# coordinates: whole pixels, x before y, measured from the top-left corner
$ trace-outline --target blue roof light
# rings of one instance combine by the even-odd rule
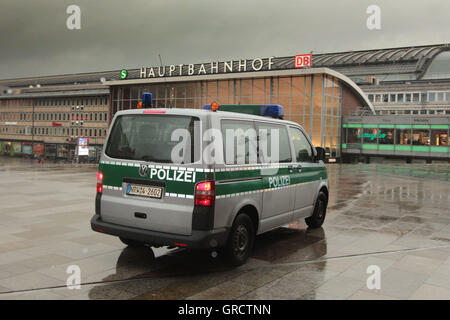
[[[144,92],[142,96],[142,102],[143,108],[148,108],[152,107],[152,94],[147,92]]]
[[[219,106],[219,110],[224,111],[241,113],[257,115],[275,118],[278,119],[284,119],[284,108],[280,105],[250,105],[224,104]],[[212,110],[211,104],[205,104],[203,107],[204,110]]]
[[[283,119],[284,117],[284,110],[283,106],[279,105],[261,105],[261,115],[279,119]]]

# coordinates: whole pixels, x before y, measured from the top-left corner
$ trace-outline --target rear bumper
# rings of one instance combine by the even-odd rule
[[[210,249],[225,246],[228,237],[229,229],[225,228],[205,231],[197,230],[192,230],[192,235],[179,235],[152,231],[130,227],[109,223],[102,221],[100,215],[95,214],[91,220],[91,227],[94,231],[142,242],[152,245],[173,246],[177,246],[177,244],[182,244],[179,246],[196,249]]]

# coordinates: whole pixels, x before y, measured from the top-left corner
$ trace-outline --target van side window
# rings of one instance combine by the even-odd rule
[[[311,146],[309,142],[304,134],[300,129],[293,127],[289,127],[290,136],[292,140],[296,157],[298,162],[314,162],[314,154]]]
[[[252,122],[228,120],[221,120],[221,128],[223,140],[224,154],[225,164],[231,165],[236,164],[254,164],[258,162],[257,153],[257,138],[255,129]]]
[[[292,158],[289,139],[286,127],[281,125],[277,125],[262,123],[257,123],[258,137],[258,141],[259,153],[265,163],[276,163],[291,162]]]

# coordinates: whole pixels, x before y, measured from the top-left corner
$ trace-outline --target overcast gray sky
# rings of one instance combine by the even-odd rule
[[[429,0],[425,1],[409,0],[384,1],[380,0],[271,0],[126,0],[0,0],[0,79],[20,77],[111,70],[159,65],[158,53],[162,55],[163,64],[196,63],[230,59],[294,55],[312,51],[317,53],[443,43],[450,42],[450,0]],[[66,26],[67,15],[66,8],[73,3],[81,8],[81,30],[68,30]],[[370,30],[366,27],[367,7],[374,4],[381,8],[381,30]]]

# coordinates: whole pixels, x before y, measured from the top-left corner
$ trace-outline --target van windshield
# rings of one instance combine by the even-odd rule
[[[140,160],[163,163],[190,163],[198,161],[200,153],[199,149],[193,141],[199,141],[198,137],[199,119],[197,117],[173,115],[125,115],[117,117],[108,140],[105,152],[109,157],[123,159]]]

